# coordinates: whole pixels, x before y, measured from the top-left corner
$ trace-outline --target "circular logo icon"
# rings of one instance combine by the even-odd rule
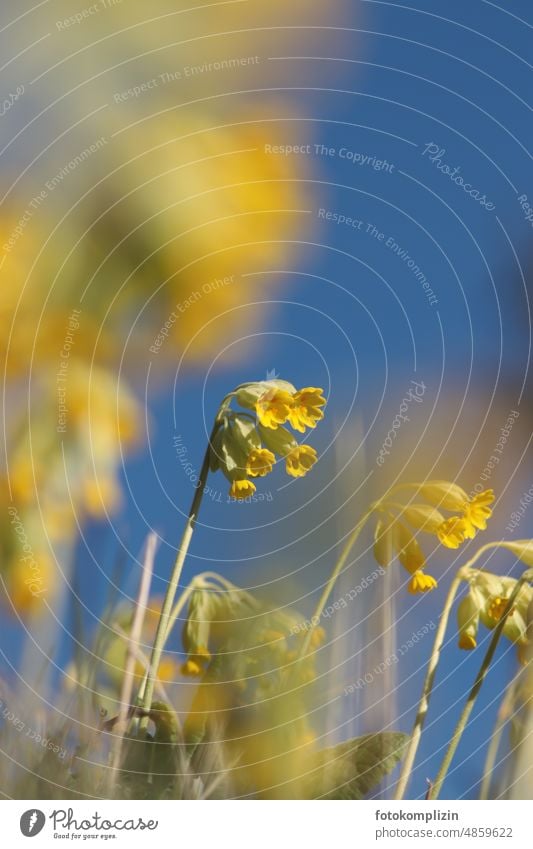
[[[27,837],[33,837],[40,833],[44,826],[46,821],[45,813],[37,809],[31,809],[22,814],[20,821],[20,828],[23,835]]]

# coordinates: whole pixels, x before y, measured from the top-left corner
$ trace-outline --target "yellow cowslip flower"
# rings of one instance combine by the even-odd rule
[[[408,591],[412,594],[423,593],[432,590],[437,587],[437,582],[434,577],[425,573],[421,570],[417,570],[413,574],[408,586]]]
[[[427,575],[423,570],[426,562],[425,557],[418,542],[407,527],[400,522],[397,521],[394,526],[393,535],[394,544],[401,564],[412,576],[411,580],[408,585],[408,591],[412,594],[429,591],[437,587],[437,582],[431,575]]]
[[[467,520],[454,516],[444,521],[439,527],[437,531],[438,538],[442,545],[451,549],[457,549],[466,539],[474,537],[475,533]]]
[[[524,585],[504,624],[503,635],[512,642],[519,644],[527,644],[527,633],[528,611],[529,605],[533,599],[533,589],[528,585]],[[500,595],[486,595],[486,601],[480,612],[481,620],[486,627],[490,629],[494,628],[501,619],[506,608],[509,598],[517,582],[513,579],[505,577],[501,579],[502,590]]]
[[[438,507],[449,510],[457,511],[460,515],[448,520],[448,524],[441,529],[442,539],[439,533],[439,538],[444,545],[451,548],[456,548],[466,539],[473,539],[477,530],[486,530],[487,522],[492,513],[490,506],[494,500],[494,493],[491,488],[470,498],[464,490],[456,484],[445,481],[430,481],[420,486],[419,491],[428,502]],[[452,533],[448,534],[451,528]],[[457,524],[463,522],[467,524]]]
[[[243,385],[234,393],[238,403],[246,408],[254,410],[261,425],[268,428],[276,429],[288,421],[295,430],[303,433],[307,427],[312,428],[316,427],[317,422],[323,418],[324,414],[321,409],[326,403],[322,389],[314,387],[307,387],[297,390],[293,385],[286,381],[276,379]]]
[[[489,489],[477,495],[472,499],[466,502],[463,507],[463,517],[468,522],[476,529],[485,530],[487,526],[487,520],[492,515],[492,511],[490,507],[495,498],[493,490]]]
[[[302,477],[306,475],[317,461],[317,453],[315,449],[307,445],[301,445],[291,451],[286,458],[286,470],[288,474],[294,477]]]
[[[322,395],[323,390],[315,387],[307,387],[298,391],[293,395],[292,402],[288,416],[288,420],[293,428],[301,433],[305,432],[306,427],[312,428],[316,427],[317,422],[324,417],[324,413],[320,408],[326,404],[326,400]]]
[[[488,630],[494,629],[502,617],[516,584],[516,580],[505,576],[501,577],[483,570],[469,570],[466,580],[469,584],[469,593],[461,602],[458,608],[459,644],[460,648],[467,650],[475,648],[478,627],[480,620]],[[529,607],[533,601],[533,589],[527,582],[522,588],[511,611],[505,621],[502,633],[509,641],[517,645],[520,662],[527,661]]]
[[[286,459],[286,472],[293,477],[302,477],[317,463],[317,451],[309,445],[299,445],[295,437],[283,424],[291,418],[292,425],[303,431],[305,425],[314,427],[323,414],[320,408],[326,402],[320,389],[308,387],[298,391],[290,382],[277,379],[242,384],[225,397],[217,415],[215,431],[210,444],[209,468],[213,472],[221,470],[231,483],[230,496],[242,500],[249,498],[255,491],[255,485],[249,478],[264,477],[272,471],[276,456]],[[233,401],[256,414],[256,418],[249,412],[236,412],[231,406]]]
[[[256,411],[258,419],[263,426],[268,428],[275,429],[280,425],[285,424],[289,417],[293,401],[292,396],[286,391],[281,389],[271,388],[266,391],[256,402]]]
[[[495,624],[500,621],[506,608],[508,600],[506,597],[496,596],[489,600],[486,612],[489,619],[493,620]],[[513,614],[515,609],[514,606],[509,615]]]
[[[256,490],[255,484],[247,479],[233,480],[230,490],[230,496],[238,500],[244,500],[252,496]]]
[[[473,539],[478,531],[486,528],[486,523],[491,514],[490,505],[495,497],[491,489],[470,499],[465,491],[455,483],[437,480],[422,483],[400,484],[390,489],[385,497],[371,505],[370,510],[378,515],[374,538],[374,557],[382,567],[388,566],[396,553],[402,565],[413,575],[417,572],[422,572],[409,585],[410,592],[421,592],[434,588],[437,584],[434,578],[425,575],[422,570],[425,565],[425,557],[411,529],[435,535],[444,547],[456,550],[466,539]],[[402,503],[390,498],[403,490],[413,490],[426,501]],[[440,510],[453,511],[458,514],[446,517]],[[519,546],[520,553],[523,549],[522,542]]]
[[[258,449],[254,448],[248,456],[246,467],[247,474],[253,477],[263,477],[272,472],[273,466],[275,462],[275,455],[267,449],[261,448]]]

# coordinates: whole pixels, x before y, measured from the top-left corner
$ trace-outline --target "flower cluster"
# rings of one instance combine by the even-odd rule
[[[433,534],[443,546],[456,550],[466,539],[473,539],[479,530],[485,530],[492,511],[490,506],[494,500],[494,494],[491,489],[470,498],[462,488],[451,482],[435,480],[426,482],[399,486],[390,491],[387,497],[372,506],[373,511],[379,516],[375,530],[374,553],[377,562],[383,567],[388,566],[395,555],[412,577],[407,588],[412,593],[426,592],[435,588],[438,584],[434,577],[424,572],[426,559],[414,532],[420,531]],[[415,490],[424,502],[399,503],[389,498],[399,490]],[[450,516],[444,516],[441,510],[454,513]]]
[[[264,477],[272,471],[277,457],[285,459],[287,474],[297,478],[306,475],[317,461],[317,451],[307,444],[299,444],[292,432],[282,425],[288,424],[296,431],[303,434],[307,428],[314,428],[324,415],[322,409],[326,402],[321,389],[309,387],[298,390],[286,381],[274,379],[242,385],[225,399],[217,418],[218,426],[211,443],[210,462],[211,471],[221,470],[230,482],[230,496],[240,500],[250,498],[257,488],[251,478]],[[230,409],[232,399],[248,412],[236,412]]]
[[[457,613],[459,633],[459,648],[470,651],[476,647],[479,624],[480,622],[490,630],[496,627],[518,582],[514,579],[506,576],[501,577],[483,570],[470,570],[467,579],[469,586],[468,592],[459,605]],[[502,634],[510,641],[517,645],[520,660],[525,661],[528,642],[528,609],[533,601],[533,588],[526,583],[522,588],[504,624]]]
[[[194,588],[190,597],[187,616],[183,627],[182,638],[187,657],[181,668],[182,675],[190,677],[200,677],[205,673],[212,659],[210,643],[214,638],[220,640],[227,630],[229,625],[253,614],[256,605],[251,595],[236,587],[219,587],[210,582],[206,582],[199,577],[194,580]]]

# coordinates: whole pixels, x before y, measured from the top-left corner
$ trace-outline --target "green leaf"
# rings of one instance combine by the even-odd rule
[[[305,798],[338,799],[362,800],[401,760],[409,735],[397,732],[383,732],[356,738],[331,748],[321,750],[310,757]]]

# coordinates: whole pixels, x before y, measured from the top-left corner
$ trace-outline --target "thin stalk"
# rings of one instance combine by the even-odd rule
[[[513,608],[516,599],[520,591],[528,579],[523,575],[518,581],[508,601],[501,618],[496,627],[488,648],[456,727],[433,786],[429,795],[430,801],[438,798],[449,768],[459,744],[490,666],[506,621]]]
[[[165,640],[163,644],[164,649],[176,622],[188,601],[194,590],[202,586],[208,587],[208,583],[202,583],[208,579],[215,579],[219,581],[224,589],[231,591],[239,589],[235,585],[225,579],[221,576],[213,572],[205,572],[193,578],[190,584],[182,593],[172,609],[169,619],[169,623]],[[146,685],[148,670],[147,665],[143,680],[139,689],[138,700],[138,705],[142,704]],[[133,723],[137,722],[134,718]],[[213,584],[214,589],[217,586]]]
[[[451,610],[458,590],[468,571],[485,552],[492,547],[497,547],[497,543],[488,543],[480,548],[476,553],[457,573],[451,584],[441,615],[428,665],[416,716],[394,797],[395,800],[403,800],[414,764],[429,706],[429,702],[433,687],[436,671],[440,658],[440,652],[443,644]]]
[[[149,665],[144,686],[139,694],[143,714],[139,726],[139,730],[141,734],[146,732],[154,693],[154,688],[164,646],[167,638],[169,625],[172,609],[184,564],[189,549],[207,481],[209,470],[211,444],[220,423],[217,417],[207,448],[185,528],[178,551],[177,556],[163,602]]]
[[[149,665],[150,659],[137,644],[131,647],[135,659],[140,666],[145,670],[147,670]],[[171,702],[169,694],[161,680],[156,679],[154,689],[154,694],[162,701],[168,704],[172,703]],[[131,640],[130,636],[118,623],[114,623],[114,629],[117,635],[123,639],[127,644]]]
[[[116,741],[113,747],[111,762],[110,785],[114,782],[120,763],[124,736],[131,703],[135,675],[136,651],[139,647],[148,600],[153,570],[157,538],[152,532],[148,537],[147,541],[142,573],[135,612],[128,640],[126,662],[120,697],[120,706],[117,722],[115,727]]]
[[[402,800],[406,791],[412,771],[429,705],[429,701],[433,686],[436,670],[438,665],[451,610],[462,580],[459,570],[452,582],[442,611],[424,681],[421,698],[418,708],[413,728],[394,795],[394,800]]]
[[[488,748],[484,766],[483,777],[479,796],[480,800],[485,800],[489,798],[492,775],[494,770],[496,759],[504,729],[509,719],[515,699],[522,671],[520,670],[507,688],[505,692],[499,708],[496,724]]]
[[[320,620],[326,603],[335,584],[346,563],[351,552],[367,520],[373,512],[373,508],[367,511],[361,518],[348,538],[344,546],[340,556],[322,593],[317,605],[311,621],[311,627],[308,631],[299,654],[299,658],[305,657],[308,653],[311,642],[313,632],[316,625]]]

